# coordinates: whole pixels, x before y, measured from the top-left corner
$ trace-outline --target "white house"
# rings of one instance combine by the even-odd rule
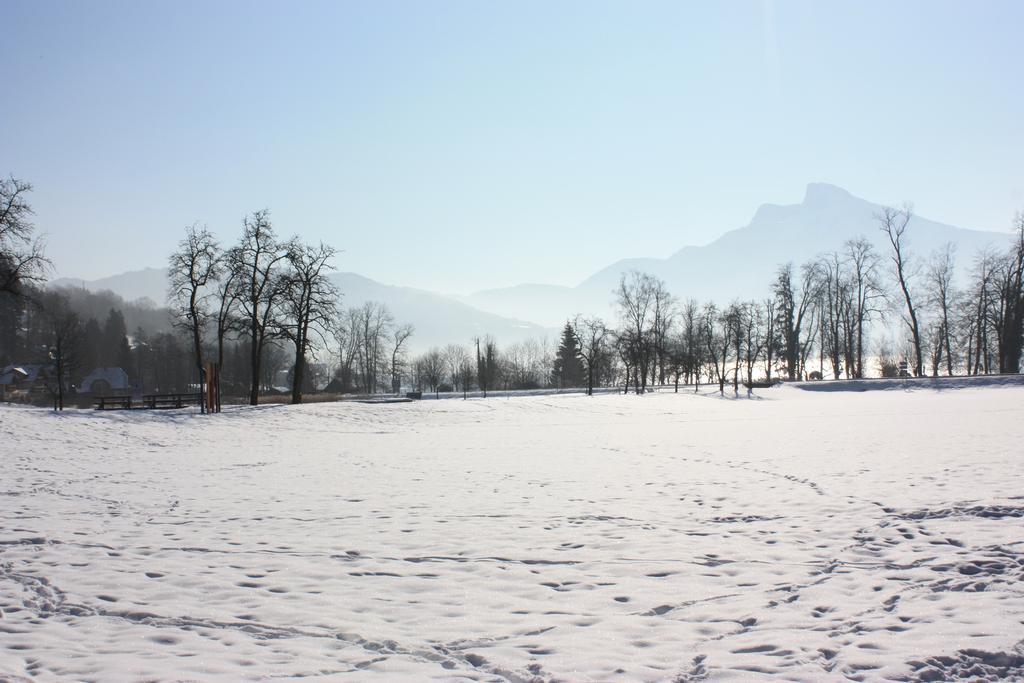
[[[96,394],[107,394],[113,391],[131,391],[131,384],[127,372],[119,367],[101,367],[95,369],[84,378],[79,388],[79,393]]]
[[[17,389],[30,390],[38,378],[39,380],[44,365],[34,364],[12,365],[5,366],[0,372],[0,385],[9,390]]]

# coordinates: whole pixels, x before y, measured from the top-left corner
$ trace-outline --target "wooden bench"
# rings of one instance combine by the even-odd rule
[[[768,382],[762,381],[760,382],[743,382],[744,387],[748,389],[761,389],[770,388],[775,384],[772,382]]]
[[[127,410],[132,409],[132,397],[129,395],[112,395],[108,396],[94,397],[95,409],[100,410],[120,409]]]
[[[202,400],[202,395],[199,393],[180,393],[176,394],[144,395],[142,406],[147,409],[178,409],[192,405],[200,405]]]

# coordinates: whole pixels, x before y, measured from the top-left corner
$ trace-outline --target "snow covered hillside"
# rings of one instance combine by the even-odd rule
[[[780,675],[796,680],[924,680],[962,676],[1024,677],[1024,455],[1020,444],[1024,387],[816,394],[791,387],[761,391],[759,401],[688,395],[559,396],[381,405],[343,404],[233,409],[223,414],[65,412],[0,406],[0,680],[247,680],[302,676],[334,680],[695,680]]]

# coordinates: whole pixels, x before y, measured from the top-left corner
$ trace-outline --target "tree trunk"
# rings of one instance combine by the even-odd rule
[[[943,341],[945,349],[947,370],[948,376],[952,377],[954,373],[950,339],[951,335],[948,320],[948,309],[944,304],[943,309]]]
[[[196,300],[197,296],[197,290],[194,284],[191,291],[189,306],[189,321],[191,328],[195,363],[199,378],[200,408],[201,413],[206,413],[206,404],[204,388],[204,370],[203,363],[199,320]]]
[[[218,367],[223,369],[224,348],[224,344],[225,330],[218,329]]]
[[[258,406],[259,394],[262,348],[262,344],[257,341],[257,332],[254,325],[252,335],[251,358],[251,368],[252,374],[249,401],[250,406]]]
[[[795,381],[798,377],[799,341],[799,333],[798,328],[791,328],[786,331],[787,340],[786,357],[788,380]]]
[[[302,404],[302,390],[305,372],[305,356],[303,349],[305,345],[302,336],[300,332],[295,344],[295,358],[294,363],[291,402],[293,404]]]
[[[58,343],[57,349],[56,372],[57,376],[58,410],[63,412],[64,406],[64,383],[63,379],[64,373],[63,350]]]

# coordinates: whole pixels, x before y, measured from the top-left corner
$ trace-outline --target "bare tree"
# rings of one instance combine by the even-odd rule
[[[447,365],[447,370],[453,389],[457,391],[461,388],[464,392],[466,389],[465,381],[466,377],[465,369],[467,365],[471,367],[471,357],[465,346],[458,344],[448,344],[444,349],[444,358]]]
[[[683,305],[681,311],[681,326],[679,342],[682,359],[682,372],[688,385],[692,380],[696,393],[699,389],[701,370],[706,356],[704,338],[704,329],[701,309],[696,299],[688,299]]]
[[[806,370],[807,366],[807,361],[816,345],[823,348],[820,338],[822,334],[820,322],[820,307],[814,303],[818,297],[818,289],[819,285],[815,280],[810,264],[805,264],[804,269],[805,273],[804,282],[806,291],[809,282],[814,284],[809,289],[807,299],[808,305],[805,313],[803,331],[799,338],[799,345],[797,351],[797,377],[806,378],[808,374]],[[819,367],[819,380],[823,375],[823,358],[822,363]]]
[[[844,266],[838,253],[832,252],[822,256],[815,266],[815,277],[818,283],[817,296],[815,303],[818,310],[821,333],[821,353],[828,356],[832,370],[834,379],[839,379],[844,369],[844,357],[849,358],[848,338],[844,331],[844,323],[849,322],[850,293]],[[849,371],[849,362],[845,367]]]
[[[408,340],[414,333],[414,326],[410,324],[404,324],[396,327],[391,333],[391,380],[392,390],[396,395],[400,393],[401,387],[401,375],[402,371],[405,366],[405,345]]]
[[[996,306],[994,293],[999,256],[991,251],[987,250],[977,255],[972,271],[972,281],[969,293],[969,305],[965,307],[962,324],[966,337],[966,371],[968,375],[987,374],[991,372],[993,355],[990,334]]]
[[[741,317],[742,333],[739,335],[742,343],[742,357],[746,374],[746,380],[749,385],[753,381],[753,370],[758,361],[765,352],[767,342],[765,328],[765,313],[757,301],[750,301],[741,305],[740,311]]]
[[[53,373],[49,381],[49,387],[54,399],[55,409],[64,410],[65,397],[73,375],[77,371],[82,330],[81,322],[77,313],[71,309],[66,296],[56,292],[46,292],[38,299],[38,306],[42,315],[49,340],[48,355],[53,364]]]
[[[766,379],[770,383],[772,379],[773,362],[779,345],[777,319],[777,304],[775,299],[770,297],[763,300],[761,305],[761,309],[763,313],[764,337],[764,347]]]
[[[927,271],[930,304],[935,308],[938,314],[938,320],[934,335],[933,346],[937,345],[938,353],[934,354],[933,374],[937,374],[940,358],[945,357],[947,376],[953,376],[955,362],[953,344],[954,335],[952,310],[957,294],[953,284],[955,273],[955,245],[948,242],[945,246],[933,254]]]
[[[657,372],[657,381],[659,385],[664,384],[670,332],[675,320],[676,312],[676,299],[668,291],[664,282],[658,279],[653,280],[653,318],[651,326],[651,339]],[[652,383],[654,379],[652,371]]]
[[[468,352],[460,359],[458,367],[458,372],[460,383],[462,387],[464,401],[468,398],[468,391],[474,379],[474,373],[475,365],[471,355]]]
[[[360,309],[353,307],[344,311],[338,324],[334,329],[334,334],[338,350],[338,358],[339,364],[334,377],[340,384],[340,392],[345,393],[356,388],[356,365],[358,353],[361,346],[359,334],[360,322],[359,324]]]
[[[732,375],[734,394],[738,394],[738,388],[745,328],[744,323],[744,308],[742,303],[735,301],[725,311],[723,323],[723,334],[729,339],[729,346],[733,353],[734,366]]]
[[[902,208],[884,207],[876,217],[882,231],[886,234],[892,249],[890,256],[893,264],[895,275],[903,295],[906,309],[905,321],[911,333],[914,353],[914,376],[923,376],[923,360],[921,334],[918,313],[913,301],[910,281],[914,274],[904,240],[906,230],[913,216],[913,207],[906,203]]]
[[[33,211],[25,196],[33,190],[31,185],[12,176],[0,179],[0,294],[5,293],[19,295],[24,293],[24,285],[41,281],[50,267],[50,262],[44,255],[42,240],[33,237],[34,227],[31,218]]]
[[[216,283],[217,310],[215,314],[215,319],[217,346],[217,366],[223,368],[224,364],[224,356],[225,342],[229,334],[236,333],[244,330],[244,321],[240,318],[238,309],[240,294],[237,284],[242,275],[239,271],[230,266],[234,261],[234,249],[221,256],[221,265]]]
[[[659,305],[668,305],[668,296],[661,281],[647,274],[636,271],[621,275],[619,286],[615,291],[622,327],[619,337],[620,356],[623,352],[630,356],[623,356],[623,361],[632,368],[636,379],[635,385],[636,393],[640,394],[646,391],[650,362],[654,348],[654,333],[653,329]]]
[[[610,333],[603,321],[598,318],[584,318],[578,315],[572,327],[576,336],[580,354],[584,364],[587,375],[587,395],[592,395],[596,377],[598,376],[599,369],[609,355],[608,340]]]
[[[1001,259],[997,273],[998,320],[997,335],[999,371],[1003,373],[1019,373],[1024,341],[1024,213],[1018,213],[1015,219],[1016,237],[1008,253]]]
[[[249,400],[250,405],[258,405],[263,356],[269,341],[273,339],[280,328],[278,317],[280,300],[285,291],[285,282],[280,272],[288,256],[288,245],[279,243],[269,219],[269,212],[264,209],[252,213],[243,219],[243,237],[237,247],[231,251],[232,261],[229,267],[237,273],[235,285],[238,293],[238,301],[250,347],[251,382]]]
[[[816,269],[813,264],[805,264],[802,268],[801,283],[794,283],[792,264],[785,264],[779,268],[773,290],[776,303],[777,318],[782,344],[782,353],[789,381],[801,378],[803,364],[802,359],[802,352],[807,346],[801,337],[806,329],[813,329],[814,325],[807,325],[812,304],[817,295],[818,283],[816,277]]]
[[[852,319],[853,335],[851,346],[853,353],[852,376],[856,378],[864,378],[864,344],[866,328],[873,316],[881,314],[886,297],[879,273],[879,258],[870,242],[862,237],[846,241],[845,254],[848,265],[849,294],[851,301],[850,315]]]
[[[293,343],[295,351],[294,366],[292,377],[291,402],[296,405],[302,402],[302,389],[306,374],[307,357],[315,345],[315,336],[323,343],[328,330],[332,329],[337,319],[340,294],[325,272],[331,267],[331,261],[337,253],[335,249],[322,243],[316,247],[294,241],[286,253],[289,269],[285,276],[281,300],[284,316],[280,324],[281,334]]]
[[[623,393],[627,395],[632,381],[636,393],[641,394],[638,367],[641,355],[639,350],[640,342],[634,331],[629,329],[616,330],[614,337],[614,347],[623,367]]]
[[[507,388],[522,389],[533,389],[545,386],[550,382],[551,376],[549,370],[553,362],[553,355],[550,350],[547,340],[529,339],[522,342],[508,346],[503,353],[500,365],[505,379]]]
[[[729,353],[734,343],[735,336],[734,327],[738,321],[734,311],[728,310],[721,313],[713,303],[705,304],[702,315],[703,337],[706,347],[706,358],[710,366],[710,375],[719,385],[720,395],[724,395],[724,387],[727,380]]]
[[[356,311],[352,319],[355,328],[353,332],[356,337],[356,356],[364,393],[376,393],[379,386],[379,377],[383,374],[388,373],[389,369],[385,355],[389,336],[394,323],[393,316],[384,304],[372,301],[366,301]]]
[[[209,293],[204,291],[219,275],[221,265],[218,243],[206,227],[194,224],[187,227],[185,237],[179,244],[178,250],[172,253],[169,259],[168,270],[170,285],[168,300],[174,316],[176,326],[186,331],[192,341],[194,362],[201,379],[204,372],[202,348],[202,332],[211,315],[208,303]]]
[[[425,379],[431,390],[437,397],[439,390],[439,386],[443,380],[444,375],[446,371],[446,363],[442,352],[436,348],[431,348],[419,361]]]

